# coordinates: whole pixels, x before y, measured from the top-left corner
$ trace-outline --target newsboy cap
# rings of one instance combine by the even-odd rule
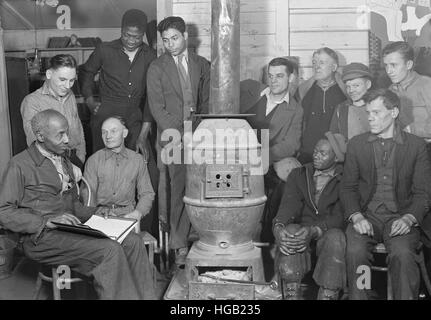
[[[343,67],[342,78],[344,82],[346,81],[364,77],[368,78],[371,80],[373,77],[369,70],[369,68],[365,65],[361,63],[351,63]]]

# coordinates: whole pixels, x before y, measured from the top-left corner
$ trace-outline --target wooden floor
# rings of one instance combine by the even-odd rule
[[[35,292],[37,275],[40,266],[35,262],[22,256],[17,254],[13,259],[14,263],[12,274],[8,277],[0,280],[0,300],[32,300]],[[97,297],[91,288],[87,287],[86,290],[78,290],[82,284],[72,284],[72,290],[62,290],[62,299],[69,300],[96,299]],[[171,270],[162,274],[158,273],[157,278],[156,291],[159,299],[162,300],[167,289],[175,272]],[[264,252],[263,256],[265,263],[264,270],[265,268],[266,278],[272,278],[273,274],[273,265],[269,252]],[[49,283],[44,283],[42,290],[39,297],[40,300],[47,300],[52,299],[52,290]],[[80,296],[81,292],[85,292],[85,296]],[[156,263],[158,262],[157,256],[155,257]],[[172,258],[171,264],[174,265]]]
[[[0,300],[32,300],[34,295],[37,275],[39,268],[38,264],[28,259],[20,256],[14,258],[15,264],[11,276],[0,280]],[[96,299],[95,293],[92,291],[91,287],[87,286],[86,290],[76,290],[77,284],[72,285],[73,290],[62,290],[62,298],[66,300],[77,300]],[[158,273],[157,280],[156,291],[159,299],[162,300],[169,285],[171,280],[168,275]],[[386,284],[384,275],[378,275],[373,282],[373,287],[376,291],[376,296],[373,298],[377,300],[385,299],[385,294]],[[307,288],[303,295],[306,300],[314,300],[317,294],[317,288],[309,273],[304,280],[304,284]],[[272,278],[273,273],[273,267],[271,259],[268,257],[269,253],[264,251],[263,254],[264,262],[265,276],[267,280]],[[52,299],[52,290],[48,284],[44,284],[39,300],[47,300]],[[422,293],[426,292],[422,287],[420,300],[430,300],[429,296]],[[81,292],[85,292],[85,296],[78,296]]]

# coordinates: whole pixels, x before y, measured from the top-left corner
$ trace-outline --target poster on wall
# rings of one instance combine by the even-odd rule
[[[370,13],[371,20],[370,27],[371,31],[370,36],[370,49],[371,57],[370,64],[376,68],[381,67],[381,58],[379,53],[383,47],[390,42],[399,41],[407,41],[415,50],[416,55],[415,68],[419,73],[426,75],[431,76],[431,0],[368,0],[368,6]]]

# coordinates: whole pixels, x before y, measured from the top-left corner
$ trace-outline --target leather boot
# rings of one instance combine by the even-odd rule
[[[338,300],[339,294],[339,290],[333,289],[329,289],[322,287],[320,287],[318,293],[317,300]]]
[[[296,282],[292,282],[288,283],[287,282],[283,282],[283,286],[282,291],[283,289],[283,295],[285,300],[303,300],[302,293],[302,291],[300,283]]]

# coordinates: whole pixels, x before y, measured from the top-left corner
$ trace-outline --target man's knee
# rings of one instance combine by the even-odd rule
[[[345,248],[346,246],[346,238],[345,233],[340,229],[334,228],[326,231],[323,236],[325,240],[334,245],[334,246],[338,246],[341,248]]]
[[[141,250],[145,250],[145,246],[143,240],[140,235],[133,232],[131,232],[123,241],[121,245],[126,251],[128,250],[130,250],[128,251],[137,249]]]
[[[387,246],[388,254],[388,258],[390,262],[392,259],[395,259],[402,262],[409,262],[414,261],[415,257],[416,250],[414,245],[413,247],[406,238],[405,240],[400,237],[404,237],[402,236],[401,236],[397,238],[399,239],[394,239],[394,241],[390,241],[390,242]]]
[[[367,256],[368,252],[367,242],[368,238],[368,236],[359,234],[359,233],[354,230],[351,224],[347,227],[346,234],[346,256],[349,257],[363,257]]]
[[[142,240],[139,234],[136,233],[132,231],[125,237],[122,243],[123,247],[124,245],[133,246],[140,243]]]
[[[337,253],[341,253],[344,255],[346,248],[346,240],[345,233],[340,229],[333,228],[326,231],[323,235],[321,240],[325,242],[325,248],[327,248],[332,252]]]
[[[116,241],[106,239],[105,241],[105,239],[99,243],[100,247],[103,252],[103,255],[106,257],[111,257],[120,255],[124,254],[123,251],[123,249],[120,244]]]
[[[286,231],[290,234],[294,234],[299,231],[302,227],[301,225],[297,224],[288,224],[286,227]]]

